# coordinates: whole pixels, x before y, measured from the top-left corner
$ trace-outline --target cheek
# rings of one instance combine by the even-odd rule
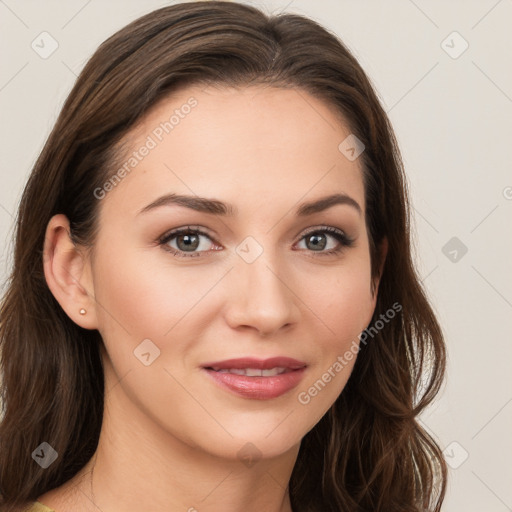
[[[356,330],[357,334],[366,327],[366,323],[373,313],[374,299],[371,293],[370,282],[370,264],[362,259],[343,266],[332,272],[314,275],[312,279],[308,279],[308,283],[313,283],[307,288],[303,288],[302,296],[307,297],[306,303],[313,313],[325,327],[327,332],[340,343],[353,335]]]
[[[322,308],[320,310],[322,315],[335,332],[342,333],[348,327],[352,325],[362,325],[367,314],[372,305],[372,299],[369,286],[366,286],[366,281],[354,283],[347,280],[342,283],[334,283],[329,286],[329,293],[324,292]]]
[[[162,264],[161,255],[157,265],[147,249],[136,251],[123,252],[123,258],[111,252],[108,258],[99,258],[95,269],[95,285],[96,299],[103,306],[99,308],[99,323],[104,330],[116,324],[135,336],[163,335],[174,325],[201,296],[200,278],[191,272],[186,273]]]
[[[334,402],[345,386],[355,363],[359,350],[359,336],[370,320],[374,309],[374,301],[370,287],[370,268],[369,259],[362,257],[353,259],[345,266],[340,266],[335,278],[317,279],[307,302],[318,321],[317,326],[321,326],[324,335],[315,337],[312,332],[312,338],[317,340],[318,363],[314,369],[312,378],[308,384],[309,388],[301,390],[306,394],[299,398],[299,403],[306,404],[315,397],[314,401],[320,412]]]
[[[329,334],[321,342],[321,358],[322,363],[318,370],[321,375],[329,369],[337,374],[335,386],[339,393],[346,382],[354,364],[358,353],[359,336],[366,326],[366,320],[373,310],[369,291],[363,290],[359,287],[353,290],[345,286],[343,291],[334,296],[332,301],[323,310],[321,319],[329,328]],[[339,357],[343,358],[343,369],[332,367]]]

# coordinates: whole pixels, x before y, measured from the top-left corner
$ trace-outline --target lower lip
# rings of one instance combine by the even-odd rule
[[[305,372],[305,368],[300,369],[274,376],[264,377],[252,377],[226,373],[221,373],[209,369],[203,368],[212,378],[222,386],[243,397],[260,400],[272,399],[280,396],[297,386],[300,381],[303,377]]]

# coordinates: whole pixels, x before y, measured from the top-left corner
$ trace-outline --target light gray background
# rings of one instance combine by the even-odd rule
[[[511,0],[449,1],[404,0],[366,1],[246,0],[271,12],[285,11],[308,15],[339,35],[356,56],[372,80],[396,130],[408,176],[413,206],[417,265],[445,332],[449,353],[448,380],[437,402],[422,417],[422,422],[438,439],[451,466],[449,488],[444,511],[475,511],[500,512],[512,509],[512,389],[511,364],[512,286],[510,225],[512,218],[512,69]],[[171,2],[134,0],[126,1],[73,0],[59,1],[0,0],[1,67],[0,72],[1,140],[0,235],[2,242],[0,278],[5,278],[12,256],[8,241],[22,188],[66,97],[85,62],[103,40],[135,18]],[[54,53],[44,60],[30,46],[44,30],[50,33],[60,46]],[[455,236],[457,245],[444,247]],[[465,40],[469,46],[460,56]],[[462,255],[461,244],[467,247],[467,253]]]

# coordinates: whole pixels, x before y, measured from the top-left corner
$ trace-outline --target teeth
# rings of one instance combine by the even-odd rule
[[[270,369],[264,369],[266,370],[248,368],[246,369],[221,369],[214,367],[213,370],[222,373],[228,373],[253,377],[257,376],[261,376],[266,377],[275,376],[280,374],[289,372],[290,370],[287,368],[278,367]]]

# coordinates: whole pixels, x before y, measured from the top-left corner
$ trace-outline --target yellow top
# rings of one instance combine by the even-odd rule
[[[25,512],[56,512],[52,509],[48,507],[37,501],[35,501],[30,507],[25,510]]]

